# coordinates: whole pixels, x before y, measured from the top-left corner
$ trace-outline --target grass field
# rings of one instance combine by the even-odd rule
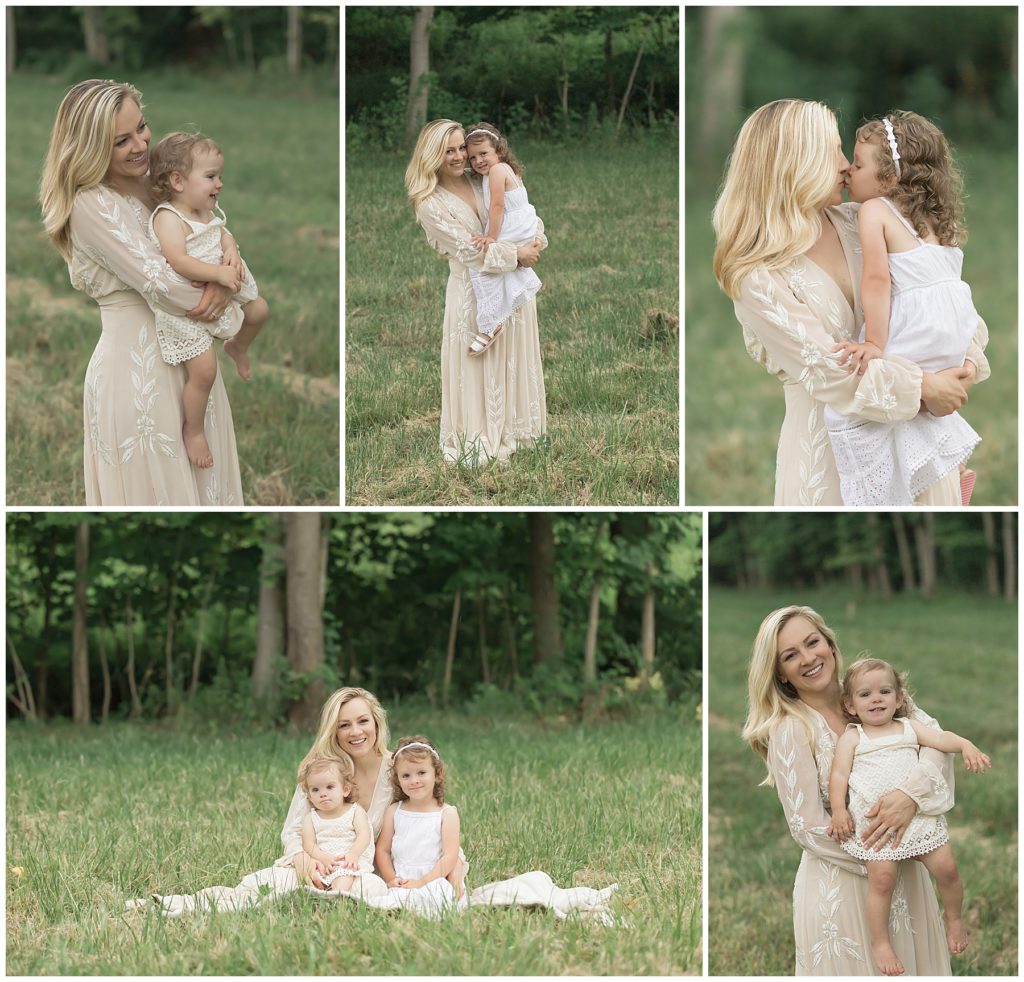
[[[793,970],[792,887],[801,852],[789,835],[775,790],[758,786],[766,771],[739,736],[746,712],[746,673],[751,645],[761,619],[773,609],[795,602],[813,605],[836,632],[847,665],[864,649],[910,672],[911,687],[923,707],[951,729],[971,739],[992,756],[994,768],[983,777],[968,776],[958,761],[956,806],[949,816],[950,831],[965,888],[965,917],[972,936],[968,952],[952,961],[954,975],[1017,975],[1017,605],[972,594],[947,595],[930,604],[922,600],[856,600],[841,592],[792,591],[776,594],[715,588],[710,593],[707,669],[709,698],[708,963],[711,975],[791,975]]]
[[[199,127],[225,148],[224,207],[243,254],[272,309],[272,319],[253,347],[254,379],[242,384],[228,359],[220,359],[235,421],[245,497],[248,504],[337,504],[340,493],[339,465],[338,118],[338,100],[295,86],[173,74],[132,79],[143,93],[154,142],[171,129]],[[49,78],[13,74],[7,80],[7,502],[18,505],[83,504],[81,404],[85,370],[100,331],[99,311],[89,298],[71,289],[63,262],[44,236],[35,194],[56,108],[68,85]]]
[[[748,358],[731,302],[720,291],[711,272],[714,239],[711,224],[714,188],[688,181],[686,202],[685,305],[686,345],[685,389],[686,504],[758,505],[771,504],[774,485],[775,454],[785,407],[779,383]],[[984,439],[972,457],[971,467],[979,473],[972,505],[1009,505],[1017,503],[1018,419],[1017,414],[1018,378],[1017,211],[1016,156],[995,152],[962,155],[968,191],[967,220],[971,235],[965,249],[964,278],[971,286],[975,303],[991,331],[987,353],[992,369],[991,379],[971,390],[964,416]]]
[[[444,466],[438,446],[440,403],[440,350],[447,263],[430,250],[411,213],[403,188],[405,160],[348,151],[346,171],[346,501],[351,504],[644,505],[678,503],[678,174],[676,149],[651,143],[602,148],[516,146],[517,155],[524,161],[530,196],[546,226],[550,244],[536,269],[544,285],[537,299],[548,408],[548,438],[540,447],[516,453],[507,465],[473,469]]]
[[[517,975],[700,974],[701,900],[701,734],[691,706],[629,723],[574,727],[558,723],[515,723],[393,712],[392,733],[424,732],[437,742],[450,769],[449,800],[461,810],[463,846],[472,865],[470,888],[532,869],[545,869],[559,885],[622,886],[615,908],[632,926],[601,928],[538,911],[479,909],[434,925],[406,915],[318,903],[308,895],[294,894],[252,911],[163,919],[153,911],[124,913],[125,899],[237,882],[243,874],[269,865],[279,855],[279,832],[294,786],[294,771],[310,740],[271,732],[241,735],[224,730],[182,732],[125,724],[88,730],[7,728],[7,970],[8,974]]]

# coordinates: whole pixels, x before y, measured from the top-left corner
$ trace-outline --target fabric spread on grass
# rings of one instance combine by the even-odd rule
[[[128,910],[155,907],[164,916],[177,917],[189,913],[215,910],[220,912],[250,909],[300,889],[327,899],[344,899],[382,910],[407,910],[433,920],[452,912],[462,912],[469,907],[523,906],[548,908],[559,920],[573,915],[602,926],[622,924],[611,912],[610,901],[619,885],[613,884],[601,890],[584,887],[560,889],[545,871],[533,871],[480,887],[456,900],[452,886],[447,880],[435,880],[418,889],[388,888],[380,877],[372,875],[362,877],[350,893],[342,894],[320,890],[308,885],[299,885],[293,868],[272,867],[247,875],[237,887],[216,886],[204,889],[193,895],[153,895],[149,898],[128,900],[125,905]]]

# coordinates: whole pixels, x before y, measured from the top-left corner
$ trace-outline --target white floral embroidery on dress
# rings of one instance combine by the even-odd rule
[[[893,893],[891,903],[889,925],[890,935],[895,936],[902,932],[912,935],[916,933],[913,926],[913,921],[905,894],[904,879],[899,866],[897,876],[897,881]]]
[[[102,371],[102,355],[97,351],[91,359],[87,370],[85,382],[85,395],[90,428],[90,441],[94,454],[110,467],[115,465],[109,444],[102,439],[99,418],[100,387],[103,380]]]
[[[836,921],[842,902],[838,880],[839,867],[819,859],[819,870],[822,878],[818,882],[819,893],[818,904],[818,911],[821,917],[821,939],[811,947],[812,967],[818,965],[826,954],[833,959],[847,956],[859,961],[864,961],[860,943],[851,938],[840,935],[838,925]]]
[[[159,394],[155,377],[150,377],[156,363],[157,342],[150,340],[146,325],[139,328],[138,345],[130,350],[131,362],[138,368],[130,371],[131,380],[134,391],[133,402],[139,414],[136,420],[137,434],[124,440],[118,448],[121,453],[120,460],[122,464],[129,462],[138,450],[140,456],[148,451],[152,453],[161,452],[168,458],[178,457],[176,450],[177,438],[155,431],[155,424],[151,412]]]

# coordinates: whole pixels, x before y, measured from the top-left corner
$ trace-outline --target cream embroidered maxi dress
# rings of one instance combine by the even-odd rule
[[[109,506],[242,505],[242,490],[231,411],[219,372],[206,407],[205,431],[215,462],[211,469],[192,468],[182,442],[182,395],[186,368],[166,364],[159,354],[153,310],[159,309],[181,316],[198,304],[202,292],[173,271],[147,235],[149,212],[139,200],[101,186],[77,193],[70,221],[72,255],[69,270],[72,286],[93,298],[101,308],[102,332],[86,372],[84,400],[86,504]]]
[[[857,227],[858,204],[849,203],[825,209],[838,233],[854,286],[856,309],[851,311],[843,292],[827,274],[803,256],[779,270],[754,272],[744,279],[734,311],[742,326],[747,354],[783,383],[787,410],[779,438],[774,504],[779,505],[842,506],[840,484],[824,418],[824,403],[841,413],[887,424],[913,418],[920,410],[921,368],[899,356],[871,360],[863,377],[850,373],[834,359],[833,346],[840,341],[857,341],[863,319],[859,291],[863,262]],[[961,505],[956,469],[915,499],[918,505]],[[988,339],[986,324],[980,318],[966,357],[977,367],[976,382],[983,381],[991,373],[983,351]]]
[[[528,445],[546,432],[546,401],[539,340],[536,300],[531,298],[506,319],[505,328],[483,356],[469,356],[468,347],[477,330],[475,297],[469,271],[507,272],[517,268],[516,246],[508,242],[495,242],[484,253],[469,242],[471,237],[481,234],[486,215],[480,183],[474,179],[475,210],[457,196],[439,187],[418,206],[416,214],[431,247],[449,260],[450,273],[446,290],[441,357],[441,399],[440,446],[446,461],[479,465],[490,459],[505,459],[521,445]],[[543,224],[538,217],[538,240],[546,247]]]
[[[837,739],[821,715],[809,708],[814,730],[814,750],[801,720],[788,716],[771,736],[768,749],[768,764],[793,838],[803,850],[793,890],[793,914],[796,976],[864,976],[881,975],[872,959],[866,915],[867,879],[865,866],[825,834],[831,821],[828,797],[828,783]],[[934,889],[924,865],[913,860],[899,863],[889,926],[893,946],[908,975],[951,975],[948,951]],[[914,799],[923,814],[940,815],[953,806],[953,756],[926,749],[901,789]],[[937,722],[916,708],[912,718],[937,729]]]

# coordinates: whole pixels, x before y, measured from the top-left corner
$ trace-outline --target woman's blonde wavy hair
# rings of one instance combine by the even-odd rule
[[[717,243],[713,261],[713,272],[723,292],[737,300],[743,279],[757,267],[779,269],[811,248],[821,235],[821,211],[836,190],[839,135],[835,113],[822,103],[799,100],[777,100],[756,110],[742,126],[727,164],[724,180],[712,214]]]
[[[368,705],[376,728],[376,738],[373,749],[379,757],[387,754],[387,746],[390,739],[386,712],[377,698],[367,690],[357,687],[344,687],[331,694],[322,710],[317,734],[312,746],[299,767],[299,774],[310,761],[319,758],[346,759],[354,772],[354,766],[350,757],[337,741],[337,722],[341,710],[347,703],[356,698],[362,698]]]
[[[895,182],[886,195],[909,220],[920,236],[927,236],[932,230],[941,244],[946,246],[963,245],[967,239],[963,210],[963,180],[949,144],[941,130],[924,117],[912,112],[898,110],[888,114],[900,157],[900,175],[898,179],[883,122],[879,120],[868,121],[857,130],[856,139],[871,145],[875,155],[878,182],[882,185]]]
[[[835,664],[833,684],[839,702],[839,680],[842,674],[842,656],[834,633],[815,610],[806,606],[793,605],[775,610],[762,621],[754,641],[748,675],[748,712],[742,735],[756,753],[767,762],[768,746],[773,733],[787,717],[796,717],[807,730],[810,745],[814,747],[814,731],[810,711],[800,699],[791,684],[780,680],[778,658],[778,634],[788,622],[798,615],[806,618],[825,639],[833,653]],[[773,782],[770,770],[762,784],[771,786]]]
[[[435,189],[438,183],[437,174],[443,163],[448,140],[454,131],[463,129],[462,124],[450,119],[438,119],[427,123],[421,131],[418,138],[405,174],[405,184],[409,199],[414,211]]]
[[[66,262],[71,260],[69,223],[76,192],[95,187],[103,181],[111,162],[117,115],[126,99],[131,99],[143,110],[142,95],[133,85],[116,81],[91,79],[77,83],[65,95],[58,108],[39,186],[39,197],[45,231]]]

